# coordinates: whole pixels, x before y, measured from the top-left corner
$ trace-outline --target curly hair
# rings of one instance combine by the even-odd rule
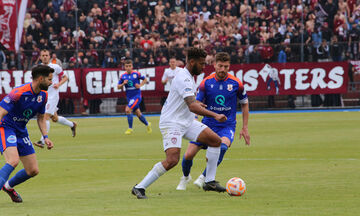
[[[207,54],[205,50],[200,48],[190,47],[191,48],[187,49],[187,57],[188,61],[192,59],[206,58]]]

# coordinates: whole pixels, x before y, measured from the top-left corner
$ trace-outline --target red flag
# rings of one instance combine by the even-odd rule
[[[0,42],[6,49],[11,50],[18,50],[20,45],[23,28],[24,18],[25,18],[26,8],[28,0],[0,0]]]

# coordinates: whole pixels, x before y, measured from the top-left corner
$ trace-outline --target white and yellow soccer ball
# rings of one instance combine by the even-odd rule
[[[246,185],[244,181],[240,178],[236,177],[232,177],[226,184],[226,191],[227,191],[229,195],[234,196],[241,196],[245,193],[246,189]]]

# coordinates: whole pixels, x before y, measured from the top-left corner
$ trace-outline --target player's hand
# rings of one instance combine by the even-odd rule
[[[128,80],[124,80],[123,83],[126,84],[128,83]]]
[[[240,141],[242,137],[244,137],[245,143],[246,145],[250,145],[250,136],[248,130],[248,128],[247,127],[243,127],[241,131],[240,132]]]
[[[60,88],[59,87],[59,84],[57,83],[55,84],[53,84],[53,88],[56,89]]]
[[[135,88],[139,89],[140,87],[141,89],[141,85],[139,84],[135,84]]]
[[[54,146],[53,142],[48,138],[45,138],[44,141],[47,146],[48,151],[49,150],[53,148]]]
[[[224,122],[228,119],[227,118],[224,114],[218,114],[215,116],[215,120],[217,120],[219,122]]]

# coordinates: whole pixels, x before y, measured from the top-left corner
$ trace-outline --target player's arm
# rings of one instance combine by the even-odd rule
[[[45,114],[41,114],[39,113],[37,117],[37,123],[41,133],[44,138],[44,141],[47,146],[48,149],[54,148],[52,147],[54,146],[52,142],[48,137],[46,126],[46,123]]]
[[[243,126],[240,132],[240,140],[242,136],[244,138],[246,145],[250,145],[250,136],[248,131],[248,127],[249,111],[249,105],[248,103],[245,103],[241,104],[242,113],[243,125]]]
[[[4,108],[0,106],[0,122],[4,116],[8,114],[8,111],[4,109]]]
[[[204,116],[211,117],[220,122],[224,122],[228,119],[227,118],[225,115],[216,113],[206,109],[206,105],[196,100],[195,96],[187,96],[189,97],[185,97],[184,99],[190,111],[196,114]]]
[[[126,80],[120,79],[118,84],[117,88],[120,89],[128,83],[128,80]]]
[[[162,77],[162,80],[161,81],[164,86],[168,81],[167,71],[166,68]]]
[[[147,79],[145,77],[140,84],[135,84],[135,87],[139,89],[140,88],[146,84],[147,83]]]

